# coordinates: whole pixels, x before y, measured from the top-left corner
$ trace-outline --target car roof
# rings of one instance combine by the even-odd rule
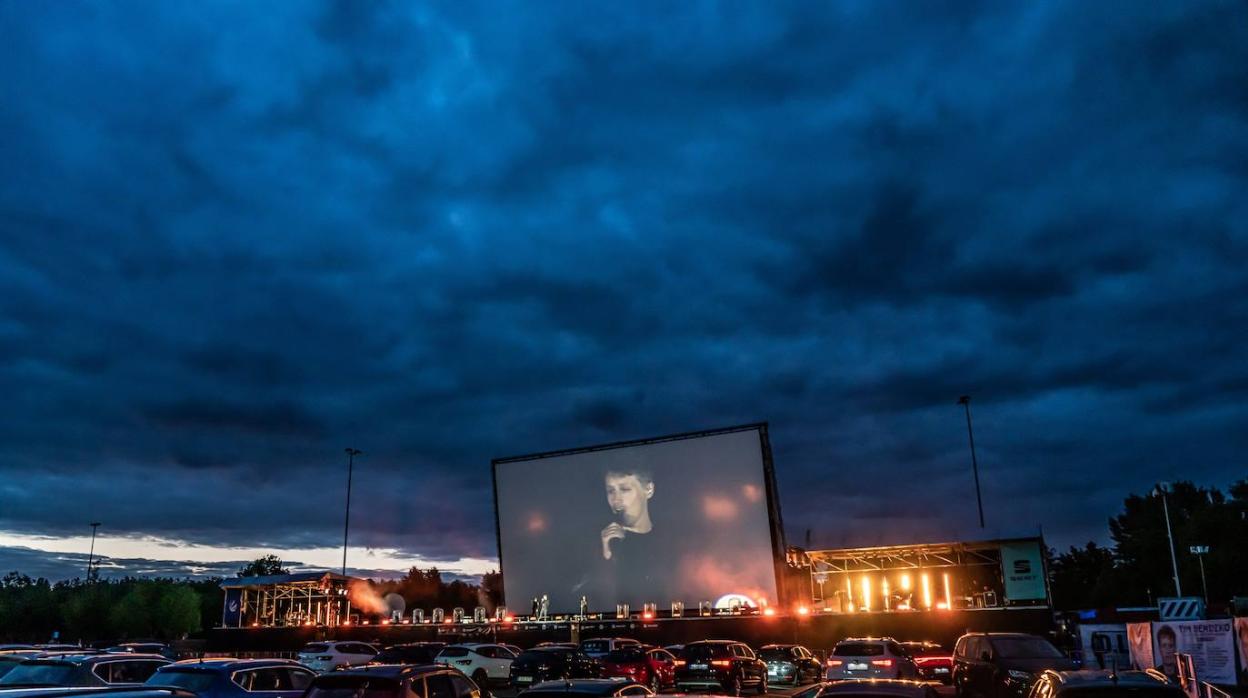
[[[101,663],[124,661],[132,661],[136,659],[147,659],[168,662],[167,658],[157,654],[129,653],[98,653],[88,654],[76,653],[54,654],[45,654],[26,660],[26,663],[64,664],[91,665]]]
[[[614,679],[579,679],[548,681],[533,685],[527,690],[534,691],[582,693],[590,693],[600,695],[610,694],[624,687],[633,685],[635,682],[618,678]]]
[[[896,642],[891,636],[873,637],[867,636],[869,637],[849,637],[841,640],[836,644],[852,642]]]
[[[244,658],[222,657],[224,658],[194,659],[185,660],[166,665],[158,670],[177,670],[181,671],[201,669],[206,670],[234,670],[248,668],[275,666],[303,666],[292,660],[273,658]]]
[[[196,698],[197,694],[187,689],[175,687],[133,685],[131,686],[84,687],[55,687],[15,688],[2,690],[5,698],[67,698],[72,696],[126,698],[154,698],[158,696],[166,696],[170,698]]]
[[[383,664],[377,665],[354,667],[319,675],[317,679],[328,677],[349,676],[381,676],[391,678],[403,678],[410,675],[420,675],[442,671],[442,672],[457,673],[449,667],[439,664],[423,664],[419,665],[401,664]]]
[[[758,649],[788,649],[798,647],[801,645],[793,644],[787,644],[776,643],[764,645]]]

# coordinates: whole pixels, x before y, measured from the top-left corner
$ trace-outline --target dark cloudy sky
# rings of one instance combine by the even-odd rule
[[[433,563],[467,574],[495,564],[490,457],[768,420],[790,543],[877,544],[977,535],[965,424],[956,396],[971,393],[990,533],[1038,530],[1059,546],[1099,538],[1125,494],[1171,478],[1222,487],[1248,474],[1248,6],[1239,1],[703,3],[25,2],[0,0],[0,565],[63,578],[81,570],[91,521],[99,521],[106,571],[212,571],[267,549],[304,564],[334,565],[341,534],[346,445],[357,447],[352,568],[383,569]]]

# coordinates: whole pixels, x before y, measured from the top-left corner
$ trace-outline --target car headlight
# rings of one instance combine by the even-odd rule
[[[1012,670],[1007,670],[1008,676],[1013,679],[1023,681],[1030,681],[1033,676],[1030,672],[1010,669]]]

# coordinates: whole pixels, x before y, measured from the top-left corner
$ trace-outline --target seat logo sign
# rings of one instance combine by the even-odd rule
[[[1013,562],[1013,570],[1015,574],[1022,575],[1031,574],[1031,561],[1027,559],[1018,559]]]

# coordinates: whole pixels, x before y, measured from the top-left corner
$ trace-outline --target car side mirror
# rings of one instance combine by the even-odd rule
[[[983,651],[981,654],[981,660],[986,662],[992,660],[992,656],[990,651]]]

